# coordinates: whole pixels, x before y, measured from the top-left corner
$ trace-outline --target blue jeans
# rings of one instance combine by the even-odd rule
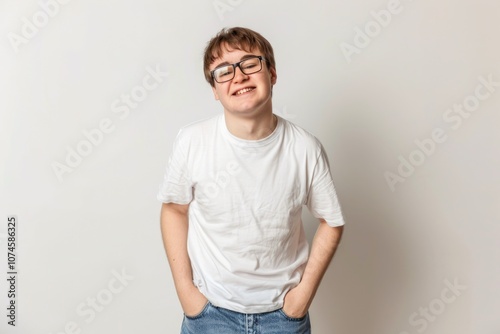
[[[302,318],[290,318],[280,309],[272,312],[253,314],[244,314],[214,306],[209,301],[202,311],[194,317],[184,316],[180,334],[310,334],[311,330],[309,314]]]

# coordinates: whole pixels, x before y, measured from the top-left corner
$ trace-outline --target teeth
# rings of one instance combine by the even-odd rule
[[[253,90],[253,88],[247,88],[240,90],[236,92],[236,95],[239,95],[247,92]]]

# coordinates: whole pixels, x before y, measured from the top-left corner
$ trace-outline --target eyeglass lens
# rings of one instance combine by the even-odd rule
[[[218,68],[214,70],[214,77],[216,81],[220,83],[223,82],[228,81],[234,78],[235,73],[235,69],[232,65],[223,66]],[[261,60],[258,57],[252,58],[240,62],[240,68],[244,74],[252,74],[257,72],[261,70]]]

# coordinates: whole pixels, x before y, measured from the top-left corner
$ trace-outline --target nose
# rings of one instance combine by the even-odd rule
[[[244,74],[239,66],[235,68],[235,75],[233,79],[233,82],[240,82],[246,80],[248,77],[248,75]]]

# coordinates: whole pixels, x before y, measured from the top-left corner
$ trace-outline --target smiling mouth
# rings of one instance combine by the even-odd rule
[[[241,95],[243,94],[254,90],[256,88],[252,87],[247,87],[249,88],[245,88],[238,91],[233,94],[234,95],[239,96],[237,95]]]

